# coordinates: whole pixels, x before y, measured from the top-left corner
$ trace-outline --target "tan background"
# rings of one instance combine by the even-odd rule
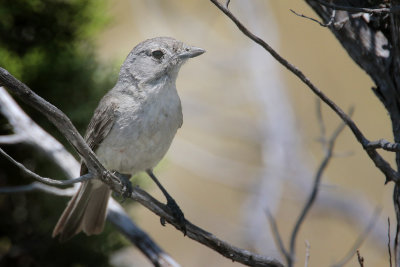
[[[315,98],[308,88],[261,49],[242,35],[232,23],[208,1],[113,0],[110,5],[111,23],[98,39],[98,52],[103,61],[118,65],[138,41],[157,36],[170,36],[205,49],[207,53],[187,63],[182,69],[177,84],[184,108],[184,122],[166,158],[157,170],[160,179],[179,204],[190,221],[234,245],[266,255],[280,257],[273,245],[264,211],[267,207],[274,213],[284,240],[287,245],[291,230],[310,188],[310,182],[323,155],[321,145],[314,140],[320,135],[315,113]],[[360,249],[367,266],[388,266],[386,245],[387,217],[391,217],[394,226],[391,198],[392,184],[384,186],[384,177],[373,165],[347,128],[337,142],[336,150],[341,156],[333,159],[324,176],[319,202],[306,219],[297,240],[297,266],[304,266],[305,240],[310,243],[310,266],[329,266],[344,256],[368,223],[376,206],[383,208],[374,230]],[[351,105],[355,107],[354,120],[369,139],[391,138],[390,123],[385,110],[371,90],[373,83],[365,73],[358,68],[327,29],[292,14],[289,9],[316,17],[304,2],[287,0],[255,1],[236,0],[231,3],[232,9],[245,23],[291,62],[302,70],[315,84],[346,111]],[[161,227],[157,217],[137,204],[130,211],[136,222],[183,266],[238,266],[209,249],[184,237],[170,226]],[[118,266],[150,266],[134,247],[115,253],[111,263]],[[324,106],[323,111],[329,134],[340,122],[333,113]],[[145,187],[160,200],[162,195],[151,182],[146,182]],[[355,256],[347,266],[358,266]],[[385,154],[392,161],[393,155]]]

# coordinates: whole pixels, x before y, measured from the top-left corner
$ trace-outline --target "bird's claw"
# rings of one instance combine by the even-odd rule
[[[123,199],[122,199],[121,203],[123,203],[126,199],[131,197],[133,191],[133,187],[130,181],[130,175],[123,174],[116,172],[113,173],[119,178],[119,179],[122,185],[122,190],[121,188],[122,196]]]
[[[175,201],[175,200],[171,198],[167,200],[167,205],[166,205],[171,212],[175,220],[180,227],[186,237],[186,220],[182,211]],[[165,225],[165,219],[163,220],[162,221],[163,217],[161,220],[161,224],[163,225],[163,221]]]

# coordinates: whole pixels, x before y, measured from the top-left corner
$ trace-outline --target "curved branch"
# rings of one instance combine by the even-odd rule
[[[8,71],[0,67],[0,85],[4,86],[16,94],[23,101],[43,114],[64,136],[74,148],[81,156],[89,170],[94,176],[99,178],[114,190],[123,195],[123,186],[117,177],[105,169],[99,161],[93,151],[91,150],[68,117],[56,107],[39,96],[23,83],[10,74]]]
[[[55,139],[34,122],[29,117],[18,105],[2,86],[0,88],[0,111],[7,119],[12,127],[15,134],[23,137],[23,142],[32,146],[47,156],[52,161],[70,178],[75,177],[79,172],[80,165],[72,155]],[[126,236],[155,266],[176,267],[180,266],[173,258],[166,253],[144,232],[137,226],[127,214],[118,202],[111,198],[108,207],[108,219],[116,228],[120,232]],[[76,192],[77,187],[73,188],[61,189],[43,184],[35,181],[34,183],[27,185],[11,187],[1,187],[0,192],[5,194],[38,191],[38,190],[49,193],[64,196],[70,196]]]
[[[74,184],[80,182],[86,181],[91,179],[95,177],[90,173],[86,174],[74,179],[65,180],[61,180],[63,181],[51,179],[52,178],[43,177],[35,173],[28,169],[22,164],[17,161],[10,156],[3,150],[0,147],[0,153],[16,166],[24,173],[32,177],[40,182],[44,184],[51,185],[55,185],[62,186]]]
[[[90,172],[94,176],[101,179],[105,183],[114,191],[120,194],[124,194],[122,185],[118,178],[104,168],[98,160],[96,156],[93,152],[87,145],[67,116],[54,106],[36,94],[29,88],[10,74],[7,70],[0,68],[0,85],[4,85],[16,94],[25,102],[36,109],[48,118],[58,129],[80,154],[88,167]],[[220,239],[187,221],[186,223],[187,236],[203,244],[230,259],[250,266],[269,266],[274,267],[279,266],[283,266],[279,261],[270,257],[265,257],[234,246]],[[135,187],[130,197],[173,225],[179,230],[181,228],[180,224],[176,223],[172,214],[166,206],[152,197],[140,188]]]
[[[39,182],[34,182],[28,185],[16,186],[0,187],[0,194],[5,194],[24,193],[38,191],[40,191],[60,196],[71,196],[77,191],[72,188],[62,189],[44,184]]]
[[[305,84],[310,88],[312,92],[316,95],[336,113],[346,124],[350,128],[357,140],[363,147],[366,152],[376,166],[386,177],[386,183],[390,181],[399,182],[400,178],[399,173],[391,167],[391,166],[376,150],[366,149],[370,142],[360,130],[352,119],[338,106],[318,88],[296,67],[281,56],[270,46],[262,39],[251,32],[233,15],[229,9],[228,9],[217,0],[210,0],[214,5],[224,13],[227,17],[233,21],[242,33],[262,47],[276,59],[281,64],[296,76]]]

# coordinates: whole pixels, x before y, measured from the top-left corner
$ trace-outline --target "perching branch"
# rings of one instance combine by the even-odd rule
[[[87,145],[67,116],[54,106],[36,94],[24,84],[19,81],[4,69],[0,67],[0,84],[5,86],[17,95],[25,102],[39,111],[51,121],[79,153],[93,176],[98,178],[110,186],[112,190],[120,194],[124,193],[122,186],[118,178],[105,169],[98,160],[96,156]],[[219,239],[210,233],[186,221],[186,226],[187,236],[203,244],[230,259],[250,266],[283,266],[278,260],[252,253],[246,250],[235,247],[228,243]],[[174,217],[166,206],[155,199],[137,186],[129,197],[137,201],[175,227],[179,230],[182,227],[174,221]]]
[[[92,150],[88,146],[68,117],[58,109],[58,108],[46,101],[35,93],[29,88],[10,74],[7,70],[0,68],[0,85],[5,86],[14,93],[22,100],[26,103],[40,112],[60,131],[79,154],[93,176],[98,178],[111,187],[115,191],[123,195],[125,189],[124,189],[122,184],[117,177],[107,170],[101,164]]]
[[[337,114],[346,124],[350,128],[357,140],[362,146],[375,165],[386,177],[386,183],[390,181],[396,182],[400,181],[399,173],[391,167],[391,166],[376,150],[366,149],[371,143],[364,135],[352,119],[338,106],[319,89],[296,67],[281,56],[262,39],[251,32],[233,15],[229,9],[228,9],[217,0],[209,0],[229,18],[233,21],[242,33],[265,49],[269,53],[281,64],[296,76],[311,89],[311,91],[315,94]]]
[[[71,178],[76,176],[79,172],[80,165],[70,153],[55,139],[34,122],[28,116],[18,105],[7,92],[3,87],[0,87],[0,111],[6,118],[12,127],[15,135],[22,137],[19,142],[30,145],[45,155],[59,167],[67,177]],[[175,261],[158,246],[148,235],[135,225],[135,224],[122,208],[121,205],[111,198],[108,207],[108,221],[109,221],[137,247],[141,250],[144,255],[156,266],[165,267],[177,267],[180,265]],[[77,187],[73,188],[61,189],[37,182],[28,185],[8,187],[0,187],[0,193],[4,194],[34,192],[32,191],[41,191],[61,196],[72,196],[76,191]]]
[[[41,176],[33,172],[7,154],[5,151],[0,148],[0,154],[1,154],[20,169],[25,174],[30,176],[43,184],[52,185],[62,186],[74,184],[80,182],[86,181],[91,179],[95,177],[90,173],[86,174],[74,179],[64,180],[54,180],[50,178],[44,177]]]
[[[275,219],[269,211],[267,208],[266,213],[267,217],[270,225],[271,231],[273,235],[275,243],[276,244],[280,252],[285,258],[287,262],[290,256],[289,253],[286,249],[285,247],[282,239]]]
[[[0,187],[0,194],[6,194],[25,193],[39,191],[48,193],[59,196],[71,196],[77,191],[73,188],[61,189],[56,187],[47,185],[39,182],[33,182],[33,183],[26,185],[18,186]]]
[[[330,22],[325,23],[321,22],[316,19],[310,17],[303,14],[300,14],[295,11],[291,9],[290,10],[291,12],[297,16],[308,19],[309,20],[313,21],[319,24],[320,26],[325,27],[329,27],[333,22],[335,17],[336,11],[337,10],[333,9],[331,17],[329,21]]]
[[[357,257],[360,267],[364,267],[364,259],[361,255],[358,249],[356,252],[357,253]]]

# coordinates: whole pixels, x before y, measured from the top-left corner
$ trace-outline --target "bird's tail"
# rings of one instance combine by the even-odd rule
[[[60,218],[53,231],[52,237],[60,235],[59,239],[61,242],[66,241],[83,230],[88,235],[97,234],[101,233],[104,227],[108,202],[111,191],[107,185],[97,180],[91,180],[82,183],[79,189],[70,201]]]

